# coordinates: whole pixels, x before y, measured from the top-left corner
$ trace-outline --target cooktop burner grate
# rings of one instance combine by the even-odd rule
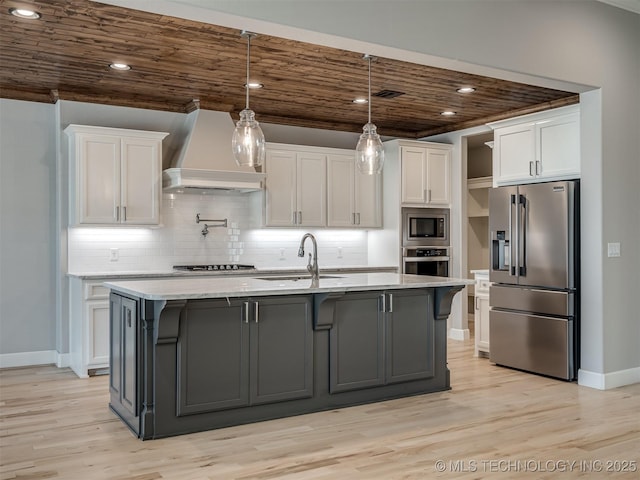
[[[207,265],[179,265],[173,266],[173,270],[194,271],[226,271],[249,270],[254,270],[255,266],[251,265],[235,264],[209,264]]]

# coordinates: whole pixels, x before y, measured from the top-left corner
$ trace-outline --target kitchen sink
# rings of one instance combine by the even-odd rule
[[[303,276],[300,275],[296,276],[275,276],[259,277],[255,278],[259,280],[276,281],[292,281],[307,280],[311,280],[311,276]],[[340,276],[324,275],[320,275],[318,279],[321,279],[344,278]]]

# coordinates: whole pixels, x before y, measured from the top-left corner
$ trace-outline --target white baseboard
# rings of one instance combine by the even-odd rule
[[[57,364],[58,360],[58,352],[55,350],[49,350],[45,351],[22,352],[7,354],[0,354],[0,368],[22,367],[27,366],[49,364]]]
[[[57,358],[56,365],[59,368],[63,368],[70,367],[71,363],[71,353],[61,354],[57,352],[56,353]]]
[[[470,333],[469,329],[464,329],[450,328],[448,337],[451,339],[456,340],[466,340],[470,338]]]
[[[606,390],[637,383],[640,383],[640,367],[633,368],[604,374],[600,373],[592,372],[580,369],[578,373],[578,383],[579,385],[601,390]]]

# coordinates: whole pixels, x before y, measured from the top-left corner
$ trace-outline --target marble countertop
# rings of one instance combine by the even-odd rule
[[[68,272],[67,276],[81,279],[92,280],[98,280],[103,279],[107,280],[167,278],[193,277],[250,276],[275,274],[282,275],[307,275],[307,268],[283,267],[265,267],[252,270],[200,271],[184,271],[180,270],[148,271],[93,272]],[[333,267],[329,266],[320,269],[322,273],[356,273],[379,272],[390,272],[394,273],[398,271],[398,266],[339,266]]]
[[[169,300],[238,297],[259,295],[263,296],[297,294],[416,288],[427,288],[447,286],[461,286],[474,284],[473,280],[444,277],[437,277],[379,272],[375,273],[347,273],[340,275],[327,275],[319,280],[319,286],[312,286],[310,278],[306,275],[299,279],[294,275],[265,276],[260,278],[261,272],[250,277],[241,276],[147,279],[105,282],[105,286],[119,292],[150,300]]]

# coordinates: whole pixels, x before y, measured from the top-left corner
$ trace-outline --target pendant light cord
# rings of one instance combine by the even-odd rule
[[[250,50],[251,34],[247,34],[247,59],[246,78],[246,82],[245,86],[246,92],[246,108],[248,111],[249,107],[249,80],[250,76],[249,72],[250,68]]]
[[[371,121],[371,56],[368,56],[368,109],[368,122],[370,125]]]

